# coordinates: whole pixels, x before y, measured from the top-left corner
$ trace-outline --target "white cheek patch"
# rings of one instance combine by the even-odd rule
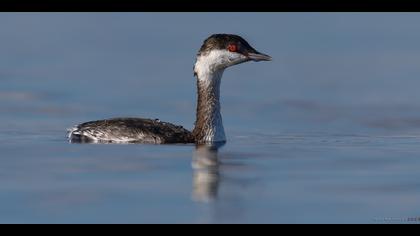
[[[227,50],[212,50],[212,51],[205,55],[199,56],[197,59],[195,66],[195,71],[198,75],[201,74],[208,74],[213,73],[219,70],[222,70],[232,65],[233,62],[241,60],[244,56],[238,53],[231,52]]]

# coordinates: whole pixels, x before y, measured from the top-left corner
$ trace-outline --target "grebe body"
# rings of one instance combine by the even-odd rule
[[[229,67],[249,61],[270,61],[271,57],[257,51],[252,47],[241,37],[237,35],[227,34],[213,34],[205,40],[198,53],[194,67],[194,74],[197,80],[197,104],[195,128],[191,132],[180,126],[154,119],[132,118],[119,118],[87,122],[76,126],[68,130],[68,137],[70,142],[77,143],[151,143],[157,144],[172,143],[206,143],[225,142],[226,140],[221,114],[220,95],[220,86],[224,70]]]

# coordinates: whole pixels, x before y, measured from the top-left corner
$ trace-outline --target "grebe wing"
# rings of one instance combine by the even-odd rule
[[[158,119],[128,118],[114,118],[116,119],[111,119],[87,122],[79,125],[69,130],[68,139],[69,137],[70,142],[92,143],[154,143],[158,144],[165,143],[194,143],[191,132],[179,126],[166,122],[159,121]]]

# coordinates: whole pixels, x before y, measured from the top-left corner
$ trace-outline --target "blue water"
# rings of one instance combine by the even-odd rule
[[[420,14],[414,13],[0,13],[0,223],[388,223],[415,222],[420,215],[420,79]],[[196,87],[192,69],[197,50],[208,35],[220,32],[241,34],[258,50],[273,56],[273,62],[243,64],[226,70],[222,85],[222,112],[228,143],[217,150],[191,145],[76,145],[66,142],[66,129],[80,122],[122,116],[157,118],[192,128],[195,116]]]

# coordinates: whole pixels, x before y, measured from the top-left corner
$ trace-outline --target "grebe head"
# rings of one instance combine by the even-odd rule
[[[204,71],[208,73],[226,69],[231,66],[250,61],[270,61],[271,57],[256,50],[245,40],[241,37],[237,35],[227,34],[214,34],[206,39],[200,49],[197,55],[197,60],[194,69],[196,75],[201,73]]]

